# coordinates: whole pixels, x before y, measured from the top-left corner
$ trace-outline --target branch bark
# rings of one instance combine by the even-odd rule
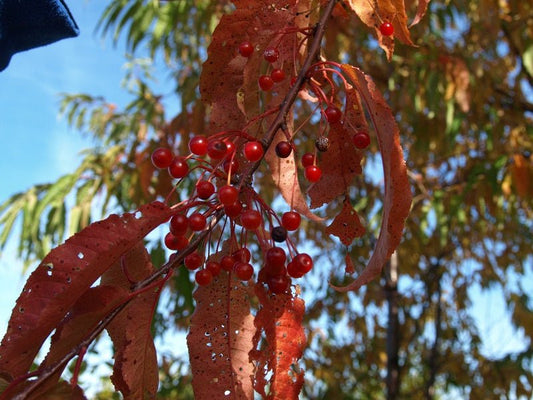
[[[399,397],[400,379],[399,356],[399,344],[400,340],[399,319],[398,312],[399,308],[398,304],[399,300],[398,284],[398,260],[397,253],[393,252],[390,261],[386,264],[385,269],[386,281],[385,290],[388,307],[388,319],[386,344],[387,358],[387,375],[386,380],[387,396],[387,400],[395,400]]]

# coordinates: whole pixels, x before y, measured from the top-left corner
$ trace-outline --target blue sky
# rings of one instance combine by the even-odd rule
[[[106,2],[70,0],[68,4],[81,30],[80,37],[60,41],[50,45],[14,55],[8,68],[0,74],[0,137],[6,150],[0,160],[0,175],[2,179],[0,187],[0,203],[16,192],[27,190],[32,185],[53,181],[78,166],[78,151],[90,146],[89,141],[67,126],[65,121],[58,118],[59,93],[86,93],[103,96],[119,105],[125,104],[129,97],[120,85],[124,72],[123,46],[113,47],[109,39],[103,40],[94,30]],[[485,338],[486,352],[501,355],[501,343],[506,343],[505,350],[515,350],[523,345],[517,332],[510,328],[509,319],[503,310],[503,298],[497,293],[479,294],[474,310],[479,322],[486,331]],[[4,334],[11,309],[25,281],[21,275],[22,263],[14,257],[13,242],[0,257],[0,335]]]

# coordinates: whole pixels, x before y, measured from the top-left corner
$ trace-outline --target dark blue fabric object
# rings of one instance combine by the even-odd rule
[[[11,57],[14,53],[49,44],[62,39],[79,35],[79,29],[66,4],[61,0],[0,0],[0,71],[4,70],[10,62]]]

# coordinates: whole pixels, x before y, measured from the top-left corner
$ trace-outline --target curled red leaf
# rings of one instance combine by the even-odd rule
[[[342,70],[350,82],[358,91],[369,114],[376,133],[382,159],[385,186],[381,227],[375,249],[367,265],[361,274],[352,283],[345,287],[332,286],[337,290],[342,291],[356,290],[379,275],[385,263],[399,244],[401,239],[406,219],[409,212],[412,200],[412,195],[407,175],[407,170],[400,144],[399,131],[392,112],[370,78],[358,69],[349,65],[342,65]]]

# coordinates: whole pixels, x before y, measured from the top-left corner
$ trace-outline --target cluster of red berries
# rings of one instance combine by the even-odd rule
[[[286,75],[283,69],[277,68],[273,68],[270,72],[270,74],[261,75],[258,79],[258,84],[261,90],[266,91],[270,91],[274,87],[275,83],[279,83],[285,80]],[[278,48],[269,46],[263,52],[263,57],[266,62],[270,64],[273,64],[279,60],[280,54]],[[246,41],[240,44],[238,50],[240,55],[247,58],[251,57],[254,51],[253,45],[250,42]]]
[[[300,215],[294,211],[286,212],[279,220],[279,226],[274,226],[271,210],[258,198],[258,194],[250,187],[241,188],[231,183],[230,177],[236,170],[235,144],[231,139],[231,134],[248,139],[239,147],[245,160],[251,163],[261,160],[264,154],[263,143],[252,139],[244,132],[226,133],[225,139],[196,136],[189,140],[189,156],[174,156],[169,148],[159,148],[152,152],[152,163],[159,169],[166,169],[173,178],[180,179],[184,178],[197,168],[208,171],[210,178],[206,179],[205,171],[195,185],[195,194],[177,210],[170,220],[169,230],[164,239],[165,244],[168,249],[180,252],[188,248],[192,237],[208,228],[209,221],[217,210],[223,210],[230,223],[233,237],[236,225],[242,226],[243,238],[246,232],[255,232],[264,228],[264,215],[268,218],[272,227],[264,258],[264,266],[258,274],[259,281],[266,283],[272,293],[284,293],[290,288],[291,278],[299,278],[311,270],[313,263],[309,255],[302,253],[298,254],[288,237],[288,231],[294,231],[298,229],[301,219]],[[245,244],[222,256],[218,261],[207,256],[207,261],[198,249],[185,256],[184,264],[187,269],[195,272],[195,280],[200,285],[207,285],[223,270],[234,273],[237,278],[246,281],[252,278],[254,270],[251,260],[251,253]],[[284,242],[289,245],[291,260],[287,263],[287,252],[275,244]],[[189,168],[188,162],[196,161],[195,167]],[[293,149],[287,141],[289,147],[287,157]],[[252,207],[253,202],[259,206],[259,210]],[[205,160],[204,156],[208,156],[212,161]]]

